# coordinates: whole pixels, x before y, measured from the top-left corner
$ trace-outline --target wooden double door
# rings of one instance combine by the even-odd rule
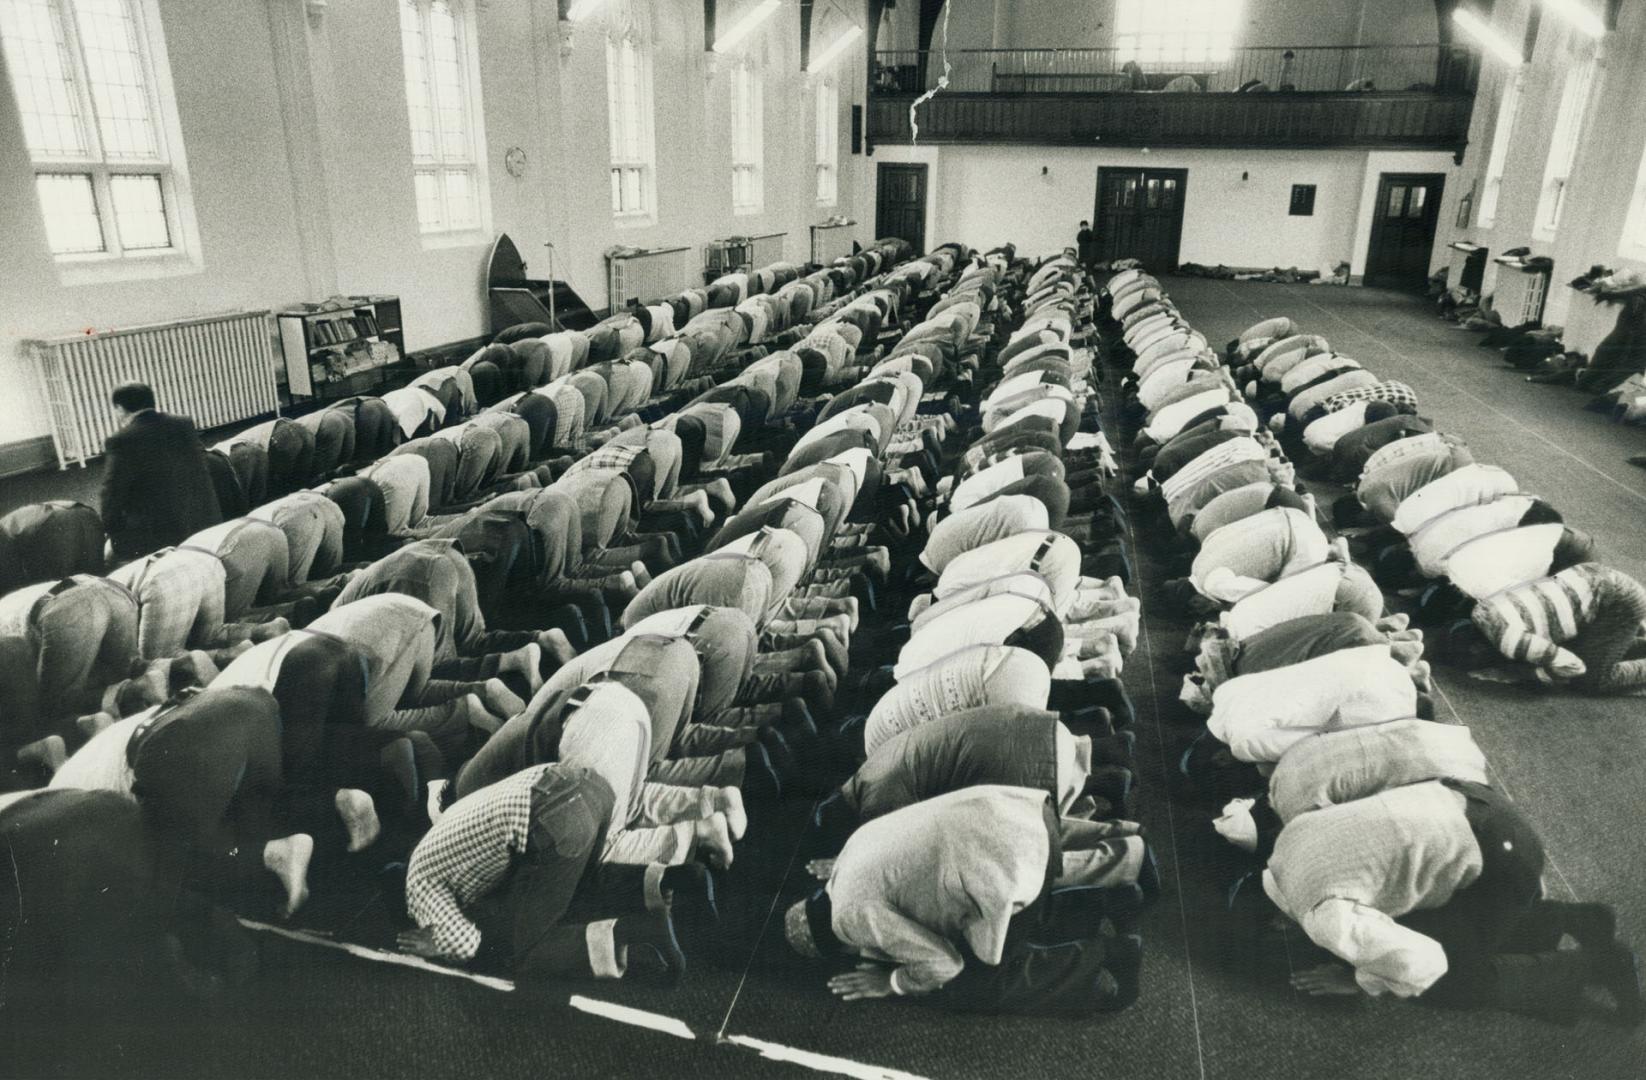
[[[1364,281],[1366,285],[1402,289],[1422,289],[1426,286],[1445,178],[1443,174],[1404,174],[1390,173],[1381,175],[1372,222]]]
[[[882,163],[877,165],[876,238],[899,238],[908,242],[916,254],[924,254],[928,167],[924,164]]]
[[[1179,264],[1187,174],[1187,169],[1102,168],[1098,172],[1096,207],[1093,217],[1097,258],[1103,262],[1134,257],[1152,272],[1174,269]]]

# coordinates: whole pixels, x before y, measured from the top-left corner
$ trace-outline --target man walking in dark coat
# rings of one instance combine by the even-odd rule
[[[182,543],[186,538],[223,520],[202,444],[191,418],[159,412],[153,390],[145,384],[129,383],[115,388],[110,397],[123,428],[107,438],[101,513],[115,558],[122,561],[145,555],[160,548]]]

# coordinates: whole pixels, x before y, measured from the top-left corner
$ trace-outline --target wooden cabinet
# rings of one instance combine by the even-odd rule
[[[405,357],[400,301],[394,296],[346,297],[280,312],[276,317],[289,392],[293,398],[342,398],[374,388],[383,382],[385,370],[400,364]]]

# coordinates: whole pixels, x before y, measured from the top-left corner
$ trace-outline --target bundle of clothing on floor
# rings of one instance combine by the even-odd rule
[[[1140,827],[1131,819],[1132,708],[1118,677],[1139,631],[1139,602],[1125,592],[1131,569],[1124,550],[1124,516],[1103,485],[1114,469],[1092,380],[1090,279],[1071,253],[1032,264],[1007,247],[971,259],[933,313],[955,328],[977,389],[952,410],[939,483],[923,503],[922,543],[902,552],[894,573],[908,602],[907,621],[883,636],[878,651],[890,659],[866,679],[871,709],[846,721],[863,738],[864,764],[814,812],[822,856],[808,866],[823,885],[788,907],[784,931],[795,951],[809,958],[866,958],[877,962],[833,976],[829,987],[846,1000],[922,994],[950,1009],[1076,1014],[1121,1009],[1137,998],[1143,956],[1135,917],[1159,892],[1159,874]]]
[[[1461,439],[1434,430],[1408,385],[1379,377],[1288,318],[1264,319],[1218,353],[1184,319],[1153,278],[1122,274],[1109,280],[1106,362],[1123,372],[1141,530],[1152,529],[1184,574],[1163,589],[1174,608],[1196,616],[1180,698],[1185,719],[1199,729],[1178,763],[1187,796],[1223,805],[1214,827],[1252,860],[1230,889],[1230,907],[1254,913],[1253,934],[1278,910],[1337,960],[1293,974],[1293,987],[1315,994],[1362,993],[1512,1009],[1570,1021],[1583,1008],[1587,986],[1609,991],[1618,1021],[1639,1023],[1642,1002],[1634,953],[1615,938],[1615,915],[1603,904],[1556,901],[1543,895],[1544,849],[1529,822],[1495,786],[1466,727],[1436,722],[1426,651],[1473,664],[1492,654],[1536,684],[1613,694],[1646,685],[1641,635],[1646,589],[1592,560],[1593,544],[1504,470],[1476,462]],[[1314,494],[1335,484],[1352,488],[1325,513]]]

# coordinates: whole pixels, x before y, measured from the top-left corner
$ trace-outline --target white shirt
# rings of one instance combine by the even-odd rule
[[[1415,715],[1417,691],[1404,666],[1392,657],[1389,644],[1382,643],[1341,650],[1273,670],[1240,675],[1221,683],[1213,693],[1213,711],[1206,724],[1212,735],[1227,744],[1236,759],[1251,762],[1276,762],[1293,746],[1319,732],[1379,724]]]
[[[1438,782],[1410,785],[1300,816],[1282,830],[1263,878],[1264,890],[1279,908],[1301,925],[1312,941],[1354,966],[1358,984],[1369,994],[1409,997],[1423,993],[1449,969],[1441,944],[1393,921],[1414,910],[1439,908],[1480,876],[1481,850],[1464,814],[1465,796]]]

